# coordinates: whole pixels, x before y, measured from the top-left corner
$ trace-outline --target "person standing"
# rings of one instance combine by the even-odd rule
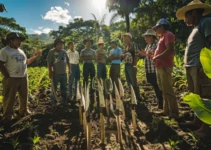
[[[97,75],[99,79],[101,79],[105,80],[107,76],[106,65],[106,61],[107,55],[106,57],[107,53],[106,55],[106,50],[104,50],[104,41],[102,37],[100,38],[99,39],[98,44],[98,48],[99,48],[96,52],[96,60],[98,64],[97,65]]]
[[[2,43],[3,43],[5,47],[0,50],[0,70],[3,75],[4,76],[2,81],[3,89],[3,118],[2,120],[5,125],[11,123],[11,121],[13,114],[13,109],[15,101],[16,93],[18,93],[19,97],[19,108],[18,117],[22,117],[25,115],[29,114],[31,112],[27,109],[28,93],[28,84],[27,65],[28,65],[35,61],[37,58],[41,53],[41,51],[36,51],[34,52],[34,56],[28,59],[27,59],[26,55],[23,50],[20,49],[21,44],[25,39],[26,38],[18,33],[12,32],[6,36],[6,39],[2,39]]]
[[[178,109],[178,105],[172,84],[172,73],[174,64],[173,59],[174,61],[174,49],[175,37],[173,33],[169,31],[170,24],[168,20],[161,18],[156,24],[153,28],[156,32],[159,37],[160,37],[157,48],[156,47],[155,53],[153,59],[155,61],[155,65],[157,74],[157,79],[158,85],[161,90],[163,93],[164,104],[163,113],[171,118],[173,118],[178,119],[179,115]]]
[[[121,61],[122,49],[118,47],[117,41],[116,40],[112,40],[111,42],[110,40],[110,44],[112,48],[112,50],[111,50],[108,58],[111,60],[110,75],[110,77],[113,83],[115,83],[117,86],[118,88],[118,78],[120,78],[120,67]],[[113,96],[114,94],[114,89],[113,91]]]
[[[67,56],[68,56],[71,69],[71,73],[69,79],[69,94],[71,101],[72,99],[73,93],[72,95],[73,89],[73,82],[75,82],[74,89],[74,100],[76,100],[77,84],[80,79],[80,75],[79,60],[79,55],[78,51],[76,51],[74,47],[74,43],[73,42],[69,42],[68,44],[68,48],[69,48],[67,52]]]
[[[63,48],[63,44],[64,42],[60,39],[59,38],[54,41],[54,46],[55,48],[49,51],[47,58],[49,74],[49,77],[53,82],[52,86],[53,84],[51,95],[51,102],[52,106],[56,106],[55,92],[57,89],[58,84],[60,83],[60,90],[62,99],[62,103],[65,105],[67,105],[67,77],[66,68],[68,65],[68,73],[70,74],[71,69],[70,71],[69,59],[66,52]]]
[[[202,95],[203,96],[200,90],[200,76],[205,73],[203,73],[203,71],[200,60],[200,53],[201,51],[204,47],[211,48],[211,17],[202,17],[204,16],[211,13],[211,6],[205,3],[203,3],[199,0],[195,0],[191,2],[188,5],[181,8],[176,12],[176,17],[185,21],[186,25],[190,27],[194,27],[188,38],[186,47],[185,52],[184,63],[186,72],[186,76],[189,90],[191,92],[200,95],[203,99]],[[188,127],[189,126],[199,127],[198,128],[198,130],[194,131],[195,134],[199,136],[204,136],[209,134],[209,125],[208,125],[204,123],[195,115],[193,121],[180,125]]]
[[[83,75],[84,79],[83,84],[84,86],[89,84],[88,83],[89,78],[90,76],[91,82],[92,84],[92,81],[95,76],[95,69],[93,61],[95,60],[95,50],[91,49],[92,43],[93,45],[93,40],[89,39],[85,39],[83,42],[85,46],[85,48],[81,51],[80,56],[80,60],[84,62],[83,67]],[[92,90],[91,95],[93,92],[93,90],[91,86],[91,92]]]
[[[161,90],[159,88],[157,83],[156,72],[153,60],[152,61],[152,56],[153,56],[157,46],[156,33],[153,29],[149,29],[141,36],[143,36],[147,44],[145,48],[145,50],[139,52],[139,53],[143,58],[144,56],[145,68],[147,82],[151,84],[153,86],[157,99],[158,108],[161,109],[163,109],[163,99]]]
[[[137,73],[137,66],[136,66],[139,59],[139,50],[136,44],[132,42],[132,35],[129,33],[127,33],[123,35],[123,41],[125,45],[124,49],[124,53],[122,55],[123,60],[124,58],[125,66],[125,74],[127,83],[129,87],[132,85],[134,89],[137,100],[140,101],[142,100],[140,94],[139,85],[138,87],[136,75]]]

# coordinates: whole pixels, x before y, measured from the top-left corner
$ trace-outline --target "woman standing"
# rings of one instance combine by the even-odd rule
[[[145,69],[147,82],[151,84],[153,86],[157,99],[158,108],[161,109],[163,109],[163,99],[161,90],[159,88],[157,83],[156,72],[153,60],[152,59],[153,56],[157,46],[156,35],[155,31],[151,29],[149,29],[141,36],[143,36],[147,44],[147,47],[146,45],[145,50],[141,50],[139,54],[143,57],[144,57],[145,65]]]

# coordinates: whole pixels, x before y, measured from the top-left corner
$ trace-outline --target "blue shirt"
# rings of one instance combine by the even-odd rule
[[[117,48],[113,48],[110,52],[110,55],[119,56],[122,54],[122,49],[118,47]],[[121,59],[114,59],[116,60],[112,60],[112,64],[120,64],[121,63]]]

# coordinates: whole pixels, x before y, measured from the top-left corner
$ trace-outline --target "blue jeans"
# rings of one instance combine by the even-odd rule
[[[57,90],[57,87],[60,82],[60,89],[62,100],[63,103],[66,104],[67,104],[67,75],[65,74],[54,74],[53,79],[55,91]],[[55,97],[52,89],[51,96],[51,103],[54,104],[56,103]]]
[[[102,78],[102,79],[106,79],[106,64],[100,63],[98,63],[97,68],[97,74],[99,79]]]
[[[91,82],[92,84],[92,80],[95,76],[95,68],[93,63],[87,63],[85,62],[83,66],[83,73],[84,81],[84,85],[88,85],[88,82],[90,76]]]
[[[77,87],[77,83],[80,79],[80,71],[79,64],[71,64],[71,74],[69,78],[69,91],[70,89],[69,93],[71,98],[72,96],[72,91],[73,91],[72,87],[74,80],[75,82],[74,95],[76,96]]]
[[[125,64],[125,74],[127,83],[129,87],[132,85],[136,96],[137,100],[141,100],[141,98],[139,88],[137,83],[136,72],[134,72],[133,68],[133,64]]]

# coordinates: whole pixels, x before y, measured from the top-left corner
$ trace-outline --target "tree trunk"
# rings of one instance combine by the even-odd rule
[[[129,32],[130,32],[130,22],[129,13],[126,13],[125,15],[126,27],[126,31]]]

